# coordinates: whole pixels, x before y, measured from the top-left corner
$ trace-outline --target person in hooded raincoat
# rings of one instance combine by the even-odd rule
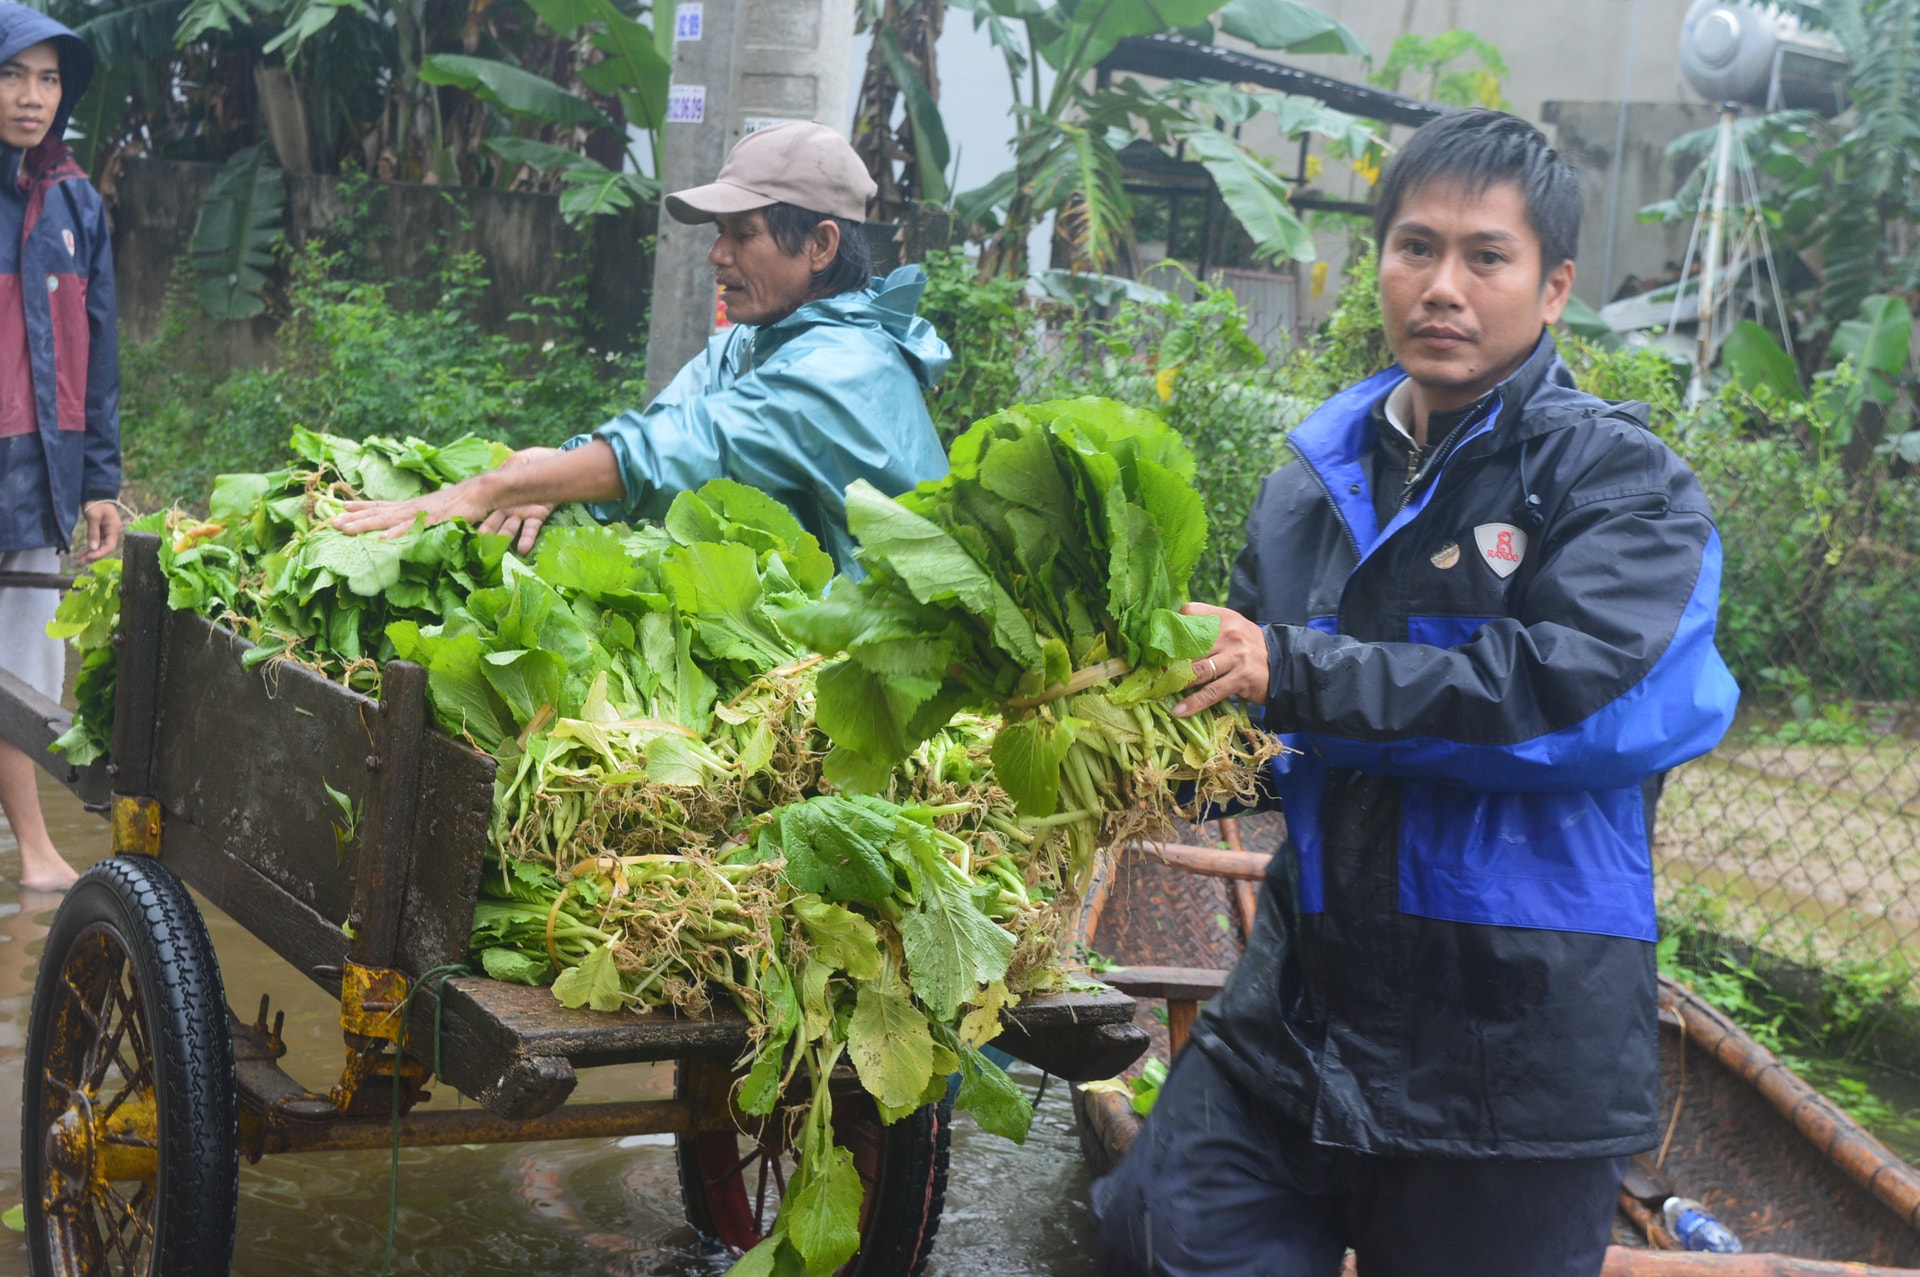
[[[858,478],[893,496],[946,473],[946,461],[922,396],[949,364],[950,351],[928,322],[914,315],[927,278],[917,266],[875,280],[861,227],[874,185],[851,146],[833,130],[817,124],[789,123],[757,131],[737,143],[713,184],[667,195],[665,209],[683,223],[716,223],[717,237],[710,256],[732,326],[721,330],[645,409],[627,412],[559,447],[523,450],[501,468],[412,501],[350,503],[334,525],[344,531],[403,530],[423,511],[430,523],[460,516],[483,530],[508,532],[524,554],[555,503],[579,501],[601,521],[659,519],[677,494],[722,477],[759,488],[785,504],[843,570],[855,569],[843,493]]]
[[[62,138],[69,114],[92,78],[94,55],[67,27],[33,9],[0,0],[0,572],[53,574],[77,526],[84,524],[84,545],[73,557],[80,566],[112,554],[118,546],[120,469],[115,295],[109,229],[102,201]],[[0,586],[0,667],[53,701],[62,693],[65,646],[45,634],[59,596],[51,589]],[[41,815],[32,759],[12,745],[0,741],[0,805],[21,851],[21,883],[28,888],[62,889],[76,876],[52,844]]]

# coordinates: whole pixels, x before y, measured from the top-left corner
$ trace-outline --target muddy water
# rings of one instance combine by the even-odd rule
[[[411,1150],[401,1152],[394,1272],[449,1277],[566,1274],[570,1277],[718,1277],[729,1261],[703,1246],[682,1221],[670,1136]],[[964,1115],[956,1123],[947,1204],[929,1271],[934,1277],[1091,1277],[1088,1177],[1079,1156],[1066,1089],[1057,1079],[1048,1082],[1028,1143],[1019,1147],[977,1131]],[[390,1158],[385,1152],[288,1155],[243,1168],[235,1274],[367,1277],[380,1271],[387,1241]],[[31,989],[45,931],[59,897],[19,891],[17,848],[0,820],[0,1208],[19,1202],[19,1097]],[[286,1013],[287,1070],[303,1083],[323,1091],[338,1073],[342,1051],[335,1004],[222,914],[203,904],[231,1004],[250,1016],[263,992]],[[84,812],[66,792],[46,781],[41,790],[53,836],[77,868],[108,855],[105,821]],[[671,1091],[670,1071],[639,1066],[585,1072],[576,1099],[655,1098]],[[18,1234],[0,1230],[0,1277],[27,1274],[25,1248]],[[1042,1079],[1029,1069],[1014,1074],[1032,1095]],[[459,1104],[459,1096],[442,1090],[433,1106]]]

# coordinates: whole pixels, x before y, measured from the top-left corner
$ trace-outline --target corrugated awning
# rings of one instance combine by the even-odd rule
[[[1177,35],[1163,34],[1123,38],[1100,66],[1102,70],[1148,75],[1158,78],[1250,83],[1274,90],[1310,97],[1355,116],[1416,127],[1453,110],[1405,95],[1337,79],[1255,55],[1201,43]]]

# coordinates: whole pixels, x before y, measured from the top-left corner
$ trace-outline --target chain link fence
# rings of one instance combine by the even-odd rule
[[[1920,745],[1920,482],[1899,462],[1865,449],[1838,448],[1809,433],[1758,439],[1732,430],[1703,429],[1675,441],[1711,494],[1725,554],[1719,646],[1744,691],[1740,716],[1720,748],[1670,775],[1660,806],[1654,846],[1660,908],[1670,923],[1745,942],[1763,955],[1830,972],[1876,974],[1879,986],[1920,996]]]

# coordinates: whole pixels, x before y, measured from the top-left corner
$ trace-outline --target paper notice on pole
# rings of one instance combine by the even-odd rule
[[[675,42],[688,41],[697,41],[702,39],[703,18],[703,5],[697,0],[684,0],[675,7]]]
[[[702,123],[704,119],[705,85],[675,85],[668,87],[667,123]]]
[[[742,124],[742,136],[749,135],[763,129],[786,123],[801,122],[811,122],[797,117],[780,117],[746,116]]]

